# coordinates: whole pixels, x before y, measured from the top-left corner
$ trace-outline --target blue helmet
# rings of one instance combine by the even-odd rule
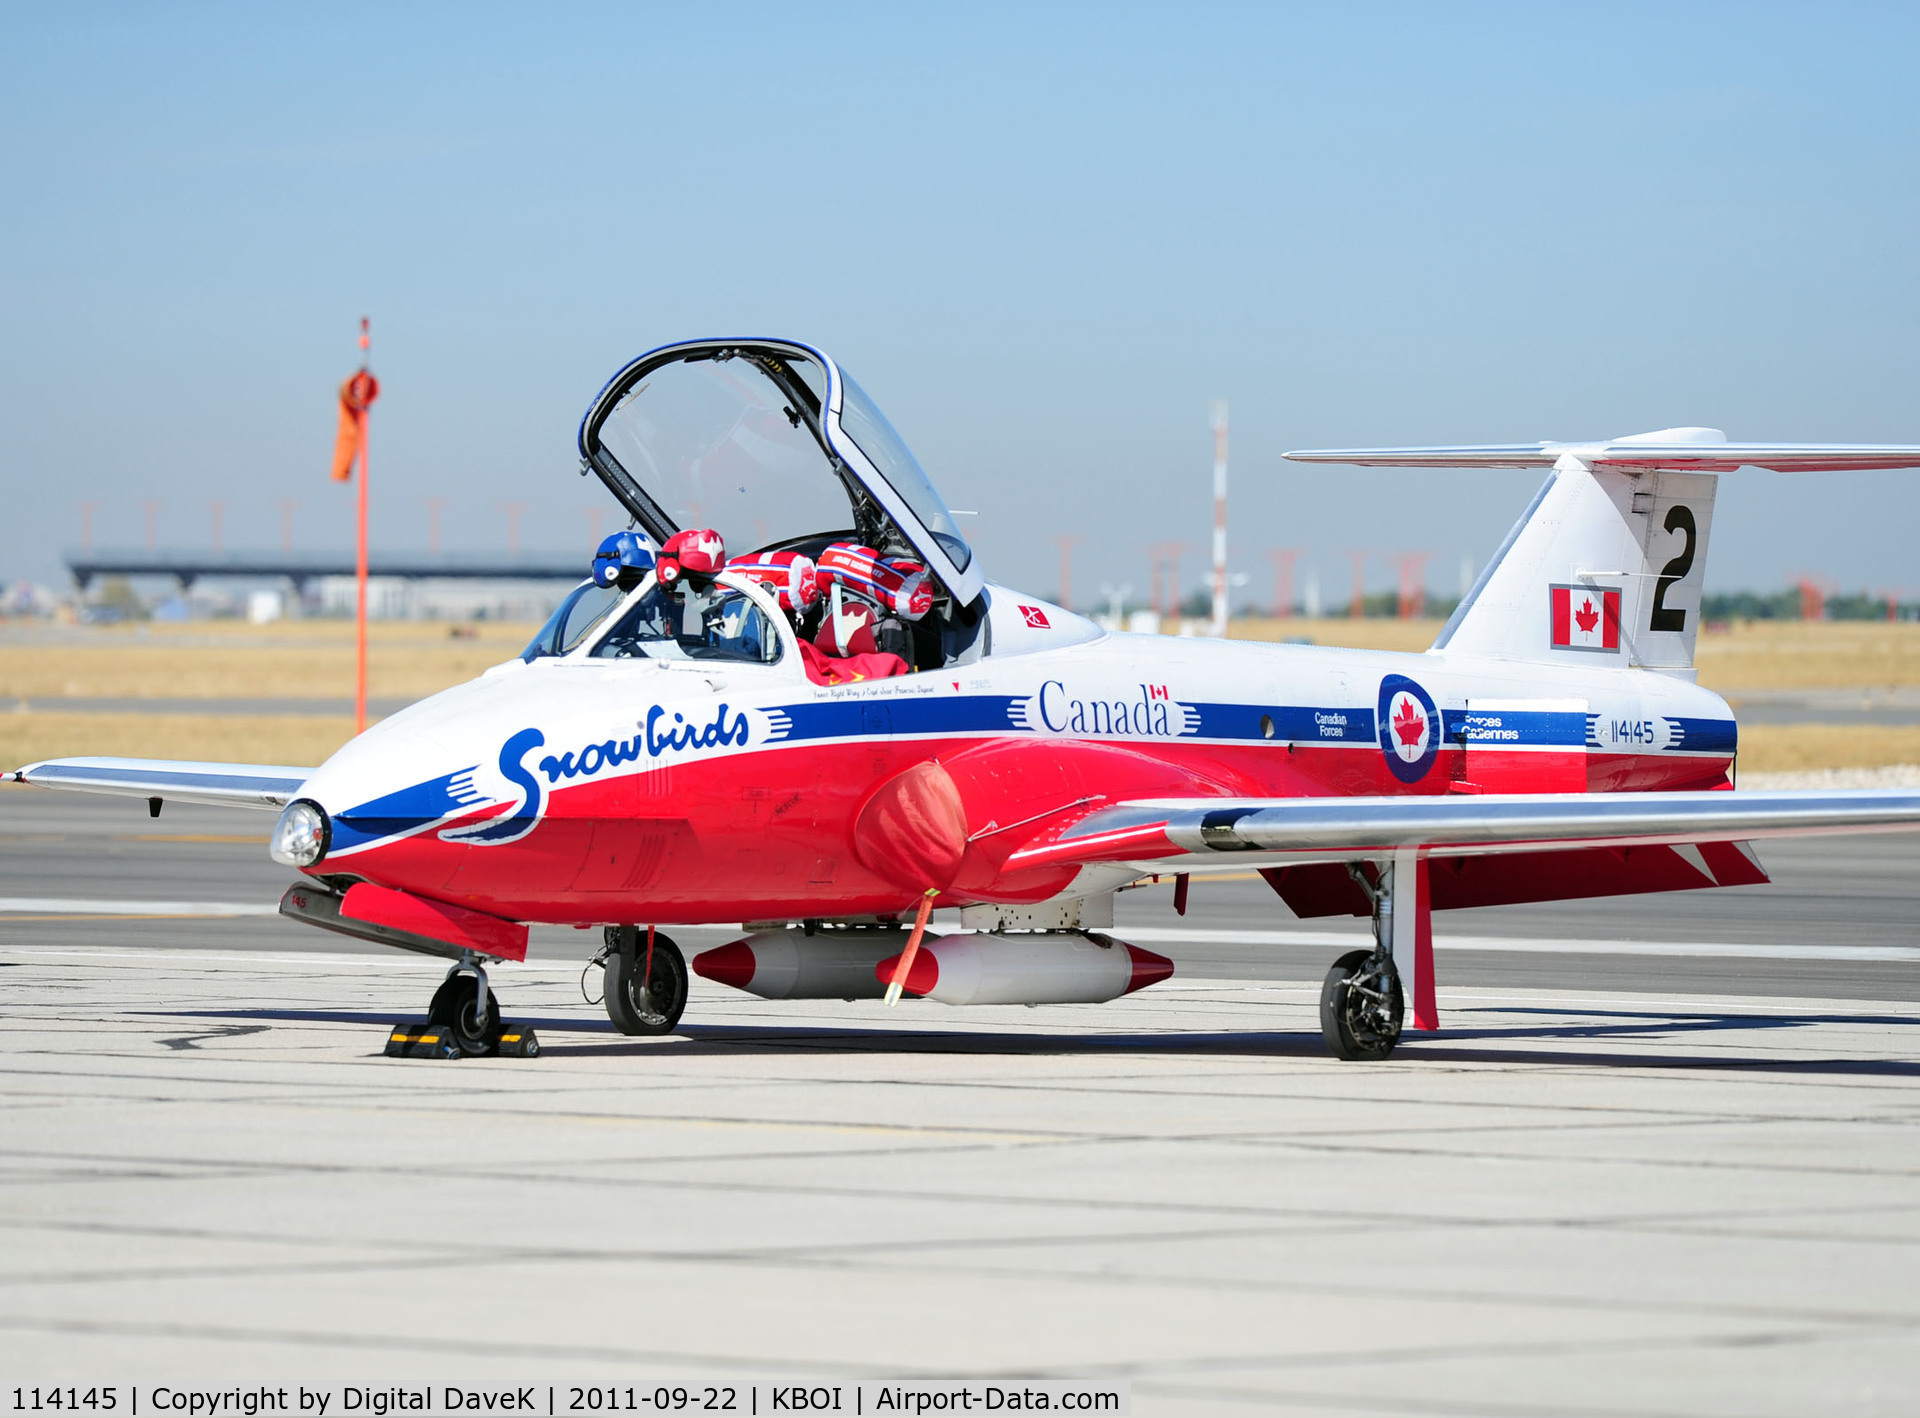
[[[637,584],[654,568],[657,552],[652,542],[643,532],[625,530],[613,534],[604,539],[595,553],[591,569],[593,582],[600,587],[612,587],[618,584],[627,589]]]

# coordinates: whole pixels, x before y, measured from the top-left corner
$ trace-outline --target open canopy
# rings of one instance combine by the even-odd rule
[[[595,398],[580,427],[582,459],[644,528],[661,542],[680,530],[708,526],[721,532],[730,553],[781,548],[815,549],[831,540],[851,539],[923,562],[959,605],[969,604],[981,593],[982,577],[946,506],[907,446],[867,395],[824,353],[796,342],[757,339],[696,341],[653,350],[622,369]]]

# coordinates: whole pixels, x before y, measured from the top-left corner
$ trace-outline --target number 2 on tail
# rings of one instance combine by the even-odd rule
[[[1686,610],[1667,607],[1664,603],[1668,590],[1687,575],[1692,566],[1695,554],[1697,530],[1695,520],[1690,508],[1676,503],[1669,511],[1663,524],[1668,532],[1681,532],[1685,539],[1683,549],[1663,567],[1656,585],[1649,622],[1649,630],[1653,632],[1682,632],[1685,626]]]

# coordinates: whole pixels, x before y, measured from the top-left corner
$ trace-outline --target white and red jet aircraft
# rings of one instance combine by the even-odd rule
[[[1737,444],[1695,427],[1598,442],[1290,453],[1298,461],[1385,466],[1542,466],[1547,480],[1431,648],[1413,655],[1112,633],[1060,607],[987,581],[935,487],[860,386],[819,349],[783,340],[707,340],[659,348],[624,367],[592,402],[578,434],[582,458],[633,518],[523,656],[379,722],[318,768],[86,758],[34,763],[15,777],[48,787],[282,809],[270,852],[305,874],[280,903],[291,918],[457,961],[429,1009],[469,1054],[489,1053],[501,1031],[486,965],[525,957],[530,922],[605,926],[607,1009],[626,1033],[672,1030],[687,1000],[687,962],[652,922],[747,922],[747,935],[692,962],[701,975],[773,999],[926,996],[949,1003],[1101,1002],[1168,976],[1171,962],[1109,938],[1115,891],[1153,877],[1214,872],[1258,870],[1296,915],[1371,914],[1377,947],[1344,955],[1326,978],[1321,1015],[1328,1044],[1341,1058],[1383,1057],[1396,1046],[1408,1001],[1416,1028],[1437,1028],[1429,914],[1434,909],[1765,882],[1749,842],[1768,836],[1920,827],[1920,794],[1730,792],[1737,728],[1725,701],[1694,683],[1693,656],[1716,475],[1746,465],[1812,471],[1920,466],[1920,447]],[[930,907],[959,906],[963,932],[925,938]]]

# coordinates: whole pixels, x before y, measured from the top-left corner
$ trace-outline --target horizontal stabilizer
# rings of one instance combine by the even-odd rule
[[[1295,450],[1283,455],[1290,461],[1378,467],[1485,468],[1551,467],[1568,454],[1595,468],[1650,468],[1719,473],[1750,465],[1785,472],[1847,471],[1920,467],[1920,445],[1728,442],[1718,429],[1676,428],[1600,441],[1387,448]]]
[[[42,787],[214,805],[280,809],[295,797],[316,770],[308,767],[102,757],[83,757],[42,761],[8,774],[14,781]]]

